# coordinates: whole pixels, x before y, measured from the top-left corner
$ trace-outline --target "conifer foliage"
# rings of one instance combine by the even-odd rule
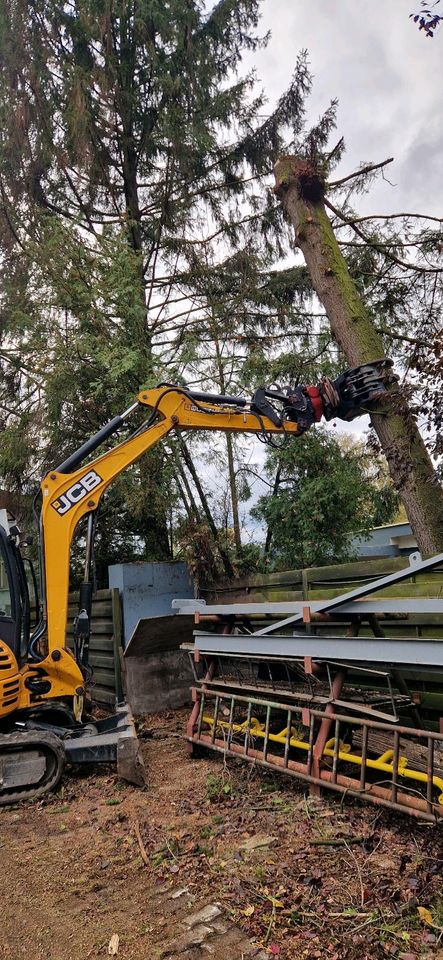
[[[314,382],[322,372],[333,375],[346,365],[331,336],[327,317],[313,297],[307,270],[299,263],[281,265],[293,245],[292,233],[271,187],[271,169],[282,154],[296,152],[319,162],[326,180],[343,154],[342,139],[328,153],[328,138],[335,125],[335,101],[310,129],[304,106],[312,85],[306,52],[296,58],[292,78],[276,104],[270,107],[254,73],[244,64],[266,41],[259,29],[260,0],[222,0],[214,5],[197,0],[75,0],[0,0],[0,403],[2,408],[0,482],[26,508],[41,476],[126,405],[139,389],[167,379],[228,393],[248,392],[260,383]],[[216,571],[231,574],[245,562],[240,503],[249,496],[248,472],[242,463],[246,442],[221,439],[211,447],[219,481],[217,497],[211,497],[195,461],[196,438],[186,451],[171,440],[155,450],[110,488],[100,526],[99,555],[104,576],[107,562],[142,556],[155,560],[177,555],[177,543],[187,556],[195,543],[210,540]],[[369,305],[377,315],[386,345],[395,344],[406,303],[412,317],[422,289],[409,282],[410,277],[428,278],[428,266],[418,273],[401,259],[403,239],[387,225],[361,224],[350,205],[352,186],[366,183],[364,167],[357,181],[335,181],[342,209],[335,211],[358,283],[368,286]],[[430,317],[439,298],[440,276],[428,311],[429,286],[420,302],[420,318]],[[425,254],[435,238],[419,233]],[[414,246],[404,221],[405,249]]]
[[[303,96],[311,85],[305,57],[300,57],[288,90],[270,115],[252,74],[241,75],[241,59],[266,41],[258,35],[258,0],[221,0],[207,13],[197,0],[118,0],[113,4],[84,0],[60,4],[51,0],[2,0],[0,42],[0,222],[2,310],[1,385],[5,406],[4,445],[0,466],[6,487],[28,492],[37,477],[120,409],[141,386],[182,376],[202,340],[210,291],[210,311],[220,325],[236,323],[223,306],[223,264],[228,263],[240,321],[255,281],[258,259],[263,267],[271,246],[284,250],[280,210],[268,197],[262,181],[280,152],[300,133],[303,123]],[[167,521],[171,503],[170,460],[165,452],[155,451],[132,475],[131,511],[122,506],[128,495],[126,480],[110,493],[108,537],[116,537],[122,523],[127,543],[144,537],[150,555],[165,556],[172,551]],[[268,314],[269,290],[261,298],[254,293],[258,312]]]

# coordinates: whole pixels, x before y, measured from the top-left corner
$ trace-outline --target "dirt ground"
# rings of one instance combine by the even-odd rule
[[[169,908],[176,894],[195,909],[219,902],[228,920],[242,929],[248,940],[282,960],[357,960],[443,958],[442,834],[438,828],[340,798],[311,799],[296,782],[214,756],[190,759],[183,734],[185,711],[148,718],[140,725],[149,784],[143,791],[120,782],[111,772],[67,773],[58,792],[45,800],[1,810],[0,856],[1,886],[0,953],[1,960],[18,960],[21,956],[38,960],[91,960],[107,956],[112,936],[118,934],[118,960],[156,960],[176,933],[181,915]],[[213,955],[215,960],[241,960],[240,947],[228,948],[228,937],[223,952],[208,944],[182,954],[185,958]]]

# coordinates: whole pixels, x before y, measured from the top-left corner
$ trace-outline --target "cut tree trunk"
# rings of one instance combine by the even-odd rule
[[[314,289],[327,314],[333,334],[351,367],[382,358],[385,354],[382,340],[350,274],[336,238],[324,204],[325,182],[312,161],[292,156],[280,158],[275,167],[276,194],[281,199],[285,212],[295,229],[296,241],[304,256]],[[380,412],[371,413],[371,422],[387,460],[392,479],[402,501],[422,555],[427,556],[443,551],[443,490],[437,479],[432,463],[407,401],[397,388],[391,388],[389,398],[380,405]]]
[[[242,553],[241,531],[240,527],[238,494],[234,458],[234,449],[231,435],[227,432],[226,437],[228,469],[234,535],[234,539],[237,557],[240,558]],[[217,324],[214,324],[214,342],[217,367],[221,393],[225,394],[229,392],[226,382],[221,348],[218,336]]]

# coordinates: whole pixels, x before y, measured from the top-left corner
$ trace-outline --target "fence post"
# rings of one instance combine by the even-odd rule
[[[115,680],[115,688],[117,703],[123,700],[123,692],[121,672],[121,662],[120,657],[122,646],[122,629],[121,606],[120,596],[118,588],[115,587],[111,589],[112,616],[113,628],[113,648],[114,658]]]

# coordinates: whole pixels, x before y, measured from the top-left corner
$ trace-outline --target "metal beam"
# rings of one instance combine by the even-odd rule
[[[280,602],[251,602],[216,604],[208,604],[203,600],[184,599],[172,601],[172,606],[176,613],[190,616],[197,612],[203,615],[230,616],[245,618],[252,615],[272,616],[298,614],[302,614],[303,607],[309,606],[312,612],[324,611],[324,601],[316,600],[307,600]],[[422,598],[418,597],[404,599],[382,598],[378,600],[356,600],[345,602],[340,606],[339,613],[362,615],[384,613],[417,614],[443,614],[443,599],[437,598]]]
[[[258,633],[246,635],[218,635],[211,633],[195,632],[195,648],[202,653],[244,656],[256,656],[294,658],[302,658],[309,656],[317,660],[342,661],[402,664],[407,665],[443,667],[443,639],[387,638],[360,637],[356,642],[356,637],[329,637],[301,634],[294,636],[275,635],[271,637],[262,635]]]
[[[321,602],[317,608],[317,612],[331,612],[341,607],[346,603],[362,598],[397,583],[443,564],[443,554],[439,554],[427,560],[416,562],[412,565],[397,572],[357,588],[352,591],[342,594],[335,598]],[[303,619],[303,613],[297,613],[281,621],[274,623],[255,632],[253,636],[258,636],[270,634],[296,623],[301,623]],[[304,606],[310,606],[307,600]]]

